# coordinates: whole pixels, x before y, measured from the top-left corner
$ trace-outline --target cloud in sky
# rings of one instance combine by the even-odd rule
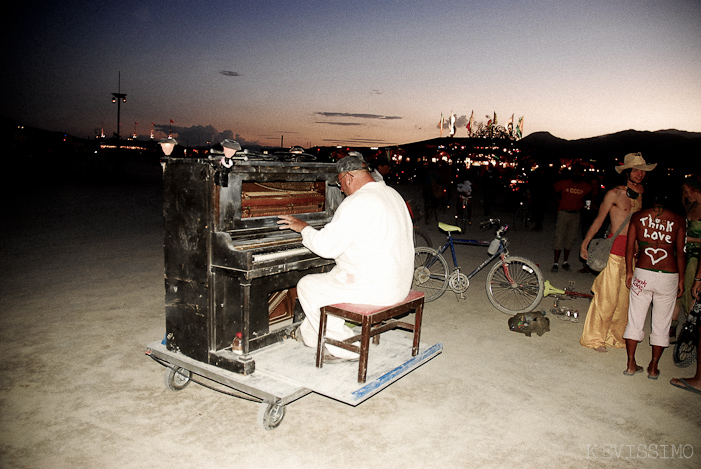
[[[354,122],[342,122],[322,121],[316,121],[315,123],[319,124],[323,124],[341,126],[359,126],[363,125],[362,123]]]
[[[227,139],[232,139],[237,140],[241,145],[249,144],[258,145],[258,142],[249,142],[240,135],[236,135],[232,130],[219,131],[212,125],[177,126],[172,124],[154,124],[154,133],[157,138],[167,137],[169,133],[177,139],[180,144],[191,147],[195,147],[213,145]]]
[[[398,119],[402,119],[402,117],[396,116],[390,116],[374,114],[360,113],[334,112],[317,112],[314,114],[321,115],[327,117],[346,117],[362,119],[378,119],[387,120]]]

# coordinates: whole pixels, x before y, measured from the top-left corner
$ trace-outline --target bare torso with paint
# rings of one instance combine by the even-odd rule
[[[628,236],[628,247],[633,249],[635,253],[635,267],[650,270],[673,273],[678,271],[679,265],[677,257],[677,253],[683,256],[682,250],[683,246],[685,225],[684,218],[659,206],[642,211],[635,215],[631,221]]]

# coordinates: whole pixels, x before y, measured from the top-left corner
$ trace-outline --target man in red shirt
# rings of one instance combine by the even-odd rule
[[[554,252],[554,263],[550,272],[557,272],[560,255],[564,251],[562,269],[568,272],[571,268],[568,259],[579,229],[580,219],[580,212],[584,206],[585,199],[593,190],[592,185],[584,180],[583,169],[579,166],[573,166],[568,177],[557,182],[554,186],[555,192],[559,201],[553,248]]]

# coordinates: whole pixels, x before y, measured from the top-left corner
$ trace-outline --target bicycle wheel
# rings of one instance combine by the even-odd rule
[[[697,340],[696,333],[688,327],[683,327],[674,346],[673,353],[673,360],[676,366],[682,367],[686,367],[692,364],[697,358],[696,342]]]
[[[538,306],[543,297],[544,289],[544,281],[542,273],[536,264],[529,260],[519,257],[506,257],[503,262],[497,262],[491,269],[486,280],[486,292],[491,303],[501,312],[511,315],[522,312],[530,312]],[[513,281],[513,285],[509,279]]]
[[[418,227],[414,227],[413,236],[414,234],[414,247],[427,247],[432,248],[432,242],[428,234],[424,231]]]
[[[426,247],[416,247],[414,265],[415,270],[412,285],[412,289],[423,292],[425,296],[424,302],[433,301],[441,296],[445,291],[448,285],[449,271],[447,263],[443,256],[434,249]]]

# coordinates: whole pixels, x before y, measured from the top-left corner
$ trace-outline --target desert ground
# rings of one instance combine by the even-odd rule
[[[266,432],[256,423],[259,404],[193,384],[176,393],[165,388],[162,367],[145,355],[146,345],[165,336],[164,307],[162,197],[158,177],[92,177],[62,181],[21,176],[19,185],[6,183],[3,202],[0,287],[1,370],[0,387],[0,466],[7,468],[128,468],[161,467],[184,468],[272,467],[337,468],[467,468],[634,468],[701,467],[701,397],[670,386],[670,378],[694,375],[693,367],[676,368],[669,348],[662,357],[660,380],[647,379],[647,373],[624,377],[625,351],[621,348],[601,354],[578,344],[588,299],[569,300],[566,304],[580,313],[580,322],[565,321],[550,315],[550,332],[530,337],[509,331],[507,318],[490,304],[483,289],[486,270],[474,277],[463,301],[450,292],[425,306],[422,343],[442,343],[444,352],[356,407],[313,393],[289,404],[281,426]],[[553,285],[562,289],[574,280],[576,289],[587,293],[595,276],[576,272],[581,266],[575,258],[572,272],[551,273],[554,214],[549,212],[543,231],[515,231],[509,234],[511,253],[535,260]],[[484,250],[458,246],[460,264],[475,265],[486,255]],[[638,348],[638,362],[646,367],[651,350],[646,339]],[[436,244],[444,237],[432,223],[426,226]],[[476,237],[488,237],[473,224],[468,231]],[[545,298],[538,309],[549,311],[553,300]],[[451,222],[450,212],[440,216]]]

